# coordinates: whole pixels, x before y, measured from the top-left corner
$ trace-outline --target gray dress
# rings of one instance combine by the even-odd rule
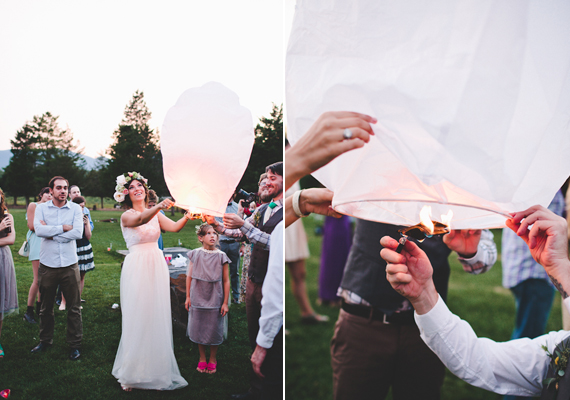
[[[224,319],[220,313],[224,298],[223,283],[223,264],[231,262],[226,254],[219,250],[209,250],[198,248],[187,253],[188,257],[192,264],[190,296],[191,304],[189,313],[187,333],[191,341],[204,345],[220,345],[223,341]]]
[[[11,252],[10,246],[6,245],[7,246],[0,246],[0,322],[7,315],[18,311],[18,305],[17,288],[14,264]],[[0,232],[0,237],[6,237],[5,232]]]

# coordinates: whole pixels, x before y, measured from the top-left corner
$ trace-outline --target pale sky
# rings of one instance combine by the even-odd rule
[[[17,130],[36,115],[40,115],[47,111],[59,116],[60,127],[69,127],[88,155],[95,158],[112,144],[112,134],[122,119],[124,108],[137,89],[143,91],[152,116],[151,128],[161,128],[164,116],[184,90],[217,80],[238,94],[242,105],[250,109],[256,124],[260,116],[269,116],[273,103],[284,103],[284,0],[165,0],[159,1],[105,0],[93,2],[62,0],[34,0],[18,1],[0,0],[0,150],[8,150]]]

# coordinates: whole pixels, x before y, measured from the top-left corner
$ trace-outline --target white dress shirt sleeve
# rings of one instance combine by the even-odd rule
[[[71,203],[70,206],[73,211],[73,222],[72,224],[73,228],[67,232],[63,232],[53,238],[54,241],[64,243],[68,242],[72,240],[77,240],[82,238],[83,234],[83,212],[81,207],[75,203]]]
[[[570,332],[564,331],[553,332],[533,339],[525,338],[513,340],[506,342],[496,342],[486,338],[478,338],[469,324],[450,312],[440,296],[435,307],[424,315],[415,314],[415,319],[420,331],[422,339],[428,346],[442,361],[449,370],[461,379],[473,385],[496,393],[527,397],[540,396],[543,387],[542,381],[546,375],[550,360],[541,345],[546,345],[550,353]]]
[[[256,341],[259,346],[267,349],[272,347],[273,341],[283,324],[283,287],[284,259],[283,255],[284,225],[282,220],[275,228],[271,236],[272,245],[270,250],[267,273],[262,288],[261,315],[259,321],[260,328],[257,337]]]
[[[44,215],[45,210],[47,206],[47,202],[42,204],[39,204],[36,208],[34,218],[34,228],[35,232],[38,237],[46,238],[50,238],[63,233],[63,225],[44,225],[39,222],[42,221],[46,222],[46,218]]]

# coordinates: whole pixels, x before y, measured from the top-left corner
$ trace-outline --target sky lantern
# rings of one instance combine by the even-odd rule
[[[238,96],[222,84],[215,82],[209,82],[202,86],[186,90],[179,98],[174,106],[167,112],[160,135],[160,140],[165,180],[169,190],[177,206],[194,213],[202,213],[221,217],[248,164],[254,141],[254,130],[252,116],[248,109],[240,105]]]
[[[566,0],[474,0],[398,1],[380,0],[336,1],[324,0],[298,0],[286,56],[286,101],[289,139],[294,144],[323,112],[341,110],[362,112],[376,117],[375,136],[364,148],[344,154],[313,175],[334,193],[333,207],[339,212],[370,220],[408,226],[418,223],[420,210],[428,204],[435,221],[452,210],[451,228],[456,229],[501,227],[510,212],[523,210],[534,204],[547,206],[570,173],[570,3]]]

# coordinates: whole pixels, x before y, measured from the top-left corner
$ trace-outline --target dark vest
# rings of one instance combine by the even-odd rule
[[[556,388],[556,383],[551,384],[549,388],[544,384],[540,399],[543,400],[551,399],[554,400],[566,400],[570,399],[570,362],[565,370],[565,374],[558,383],[558,391]],[[570,345],[570,337],[568,337],[559,344],[552,353],[556,355],[556,351],[562,352],[562,345],[566,343],[566,346]],[[547,374],[545,379],[552,378],[554,377],[554,368],[550,362]]]
[[[354,292],[367,301],[374,307],[389,315],[399,308],[405,299],[392,288],[386,278],[386,263],[380,256],[381,246],[379,242],[383,236],[390,236],[397,240],[401,237],[397,230],[403,227],[398,226],[362,220],[357,219],[353,242],[344,271],[341,288]],[[433,237],[417,245],[425,251],[433,266],[434,271],[433,278],[436,289],[444,301],[446,299],[450,269],[448,258],[451,251],[443,242],[442,237]]]
[[[253,246],[251,254],[250,263],[248,270],[248,277],[252,282],[262,284],[264,279],[267,272],[269,256],[269,251],[264,249],[264,244],[257,243]],[[263,222],[265,212],[269,204],[265,204],[260,207],[259,212],[261,216],[258,228],[263,232],[271,234],[277,224],[283,220],[283,208],[281,208],[273,214],[265,224]]]

